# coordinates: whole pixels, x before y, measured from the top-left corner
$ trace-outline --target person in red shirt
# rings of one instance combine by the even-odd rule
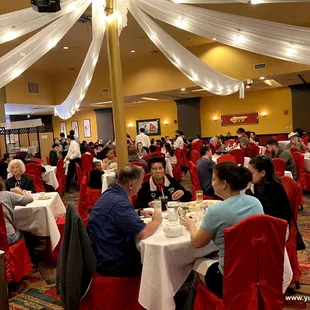
[[[238,137],[237,137],[235,142],[237,146],[238,143],[240,143],[240,139],[243,137],[248,138],[248,137],[244,128],[239,128],[236,133],[237,133]]]
[[[241,149],[242,148],[245,152],[245,157],[250,157],[251,159],[255,157],[255,153],[250,143],[250,140],[248,138],[244,137],[240,138]]]
[[[207,145],[210,149],[212,153],[213,154],[217,153],[216,152],[219,148],[218,144],[219,142],[218,138],[217,137],[213,137],[212,139],[211,137],[210,143]]]

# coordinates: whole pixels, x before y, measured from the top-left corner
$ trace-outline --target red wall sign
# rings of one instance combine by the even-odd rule
[[[258,122],[258,113],[243,113],[245,114],[240,114],[222,115],[221,118],[222,122],[222,126],[238,125],[245,124],[257,124]]]

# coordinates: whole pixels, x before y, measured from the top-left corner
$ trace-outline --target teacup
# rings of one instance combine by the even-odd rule
[[[42,199],[45,197],[45,192],[40,192],[39,194],[39,198]]]

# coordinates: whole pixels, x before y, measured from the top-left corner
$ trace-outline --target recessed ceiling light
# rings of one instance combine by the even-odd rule
[[[262,80],[265,80],[265,77],[261,77],[258,79]]]
[[[181,90],[182,92],[186,90],[186,88],[181,88]]]
[[[134,50],[129,51],[132,53],[133,53],[137,52]]]
[[[218,39],[214,37],[214,38],[211,39],[215,41]]]
[[[27,118],[30,118],[30,115],[27,115]]]
[[[250,86],[248,85],[245,87],[248,89],[250,89]]]
[[[66,46],[63,47],[64,50],[68,50],[70,48]]]

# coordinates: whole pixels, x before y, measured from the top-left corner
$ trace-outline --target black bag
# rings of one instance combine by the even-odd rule
[[[305,250],[306,247],[304,242],[302,236],[299,231],[298,226],[294,218],[294,216],[292,219],[295,225],[297,232],[296,239],[296,243],[297,251],[300,251]]]

